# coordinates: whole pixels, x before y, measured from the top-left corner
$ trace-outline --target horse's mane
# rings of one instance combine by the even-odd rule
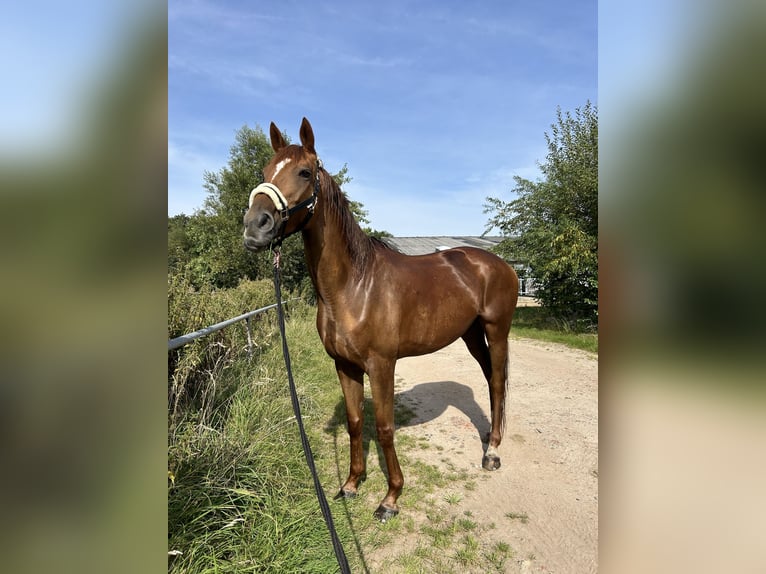
[[[348,251],[355,273],[362,274],[366,268],[376,250],[385,249],[390,249],[388,245],[379,239],[368,236],[362,229],[353,215],[348,198],[330,174],[324,168],[320,168],[320,187],[319,202],[327,201],[330,215],[335,218],[341,232],[345,238]]]

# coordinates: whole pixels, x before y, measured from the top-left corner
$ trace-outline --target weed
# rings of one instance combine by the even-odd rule
[[[455,505],[459,503],[462,499],[462,495],[458,493],[450,493],[444,497],[444,499],[447,503],[451,505]]]
[[[404,528],[408,534],[413,534],[416,530],[416,528],[414,519],[411,515],[407,517],[402,519],[403,520]]]
[[[505,514],[506,517],[512,520],[518,520],[523,524],[527,524],[528,522],[528,515],[525,513],[520,513],[510,512]]]
[[[442,549],[447,548],[451,545],[455,530],[453,525],[451,522],[450,524],[446,524],[441,527],[426,525],[422,527],[421,532],[431,538],[432,545],[437,548],[441,548]]]
[[[478,541],[473,536],[469,535],[462,540],[462,547],[458,548],[454,557],[464,566],[474,563],[477,559],[479,546]]]
[[[413,555],[405,554],[397,557],[396,564],[396,570],[387,569],[388,572],[400,572],[403,574],[425,574],[420,557]]]
[[[513,554],[508,544],[504,542],[496,542],[489,551],[484,554],[487,560],[496,571],[501,572],[505,572],[505,563]]]

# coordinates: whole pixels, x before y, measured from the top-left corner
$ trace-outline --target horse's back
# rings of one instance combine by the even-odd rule
[[[519,283],[517,275],[513,268],[500,257],[488,251],[478,248],[465,246],[452,248],[428,254],[412,256],[393,251],[385,251],[385,270],[381,273],[390,278],[390,282],[404,288],[416,284],[423,285],[425,289],[438,291],[441,284],[445,283],[452,288],[458,287],[470,290],[476,293],[489,292],[501,294],[516,304]]]
[[[383,323],[396,317],[397,327],[390,326],[400,333],[400,340],[412,340],[415,348],[406,354],[420,354],[434,350],[433,346],[446,345],[462,335],[479,316],[487,322],[510,326],[518,295],[518,281],[515,271],[500,257],[481,249],[469,247],[459,247],[425,255],[412,256],[390,252],[384,265],[379,270],[381,274],[377,286],[381,291],[374,298],[386,307]]]

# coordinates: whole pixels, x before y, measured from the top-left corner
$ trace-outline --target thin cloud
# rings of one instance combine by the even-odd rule
[[[507,198],[514,186],[513,175],[537,179],[536,162],[545,159],[544,133],[555,120],[556,106],[568,111],[596,99],[596,0],[574,8],[564,1],[548,3],[508,3],[497,0],[470,6],[427,1],[407,6],[399,0],[375,5],[341,2],[317,4],[310,10],[295,10],[283,2],[264,0],[254,5],[237,1],[219,5],[206,1],[170,1],[169,76],[170,133],[174,144],[189,154],[188,185],[201,190],[201,175],[194,181],[193,161],[205,162],[198,171],[215,171],[225,166],[235,133],[242,125],[267,127],[271,120],[295,139],[301,117],[308,117],[314,127],[318,151],[331,171],[347,164],[353,181],[345,187],[350,196],[368,208],[373,227],[399,234],[480,234],[487,221],[481,205],[487,195]],[[203,120],[207,127],[200,134],[192,127]],[[180,183],[168,191],[180,192]]]
[[[226,4],[210,2],[203,0],[188,0],[188,1],[168,3],[168,22],[171,29],[186,25],[202,25],[210,29],[221,28],[230,30],[241,30],[246,29],[257,30],[265,23],[285,22],[286,18],[262,11],[255,11],[256,4],[245,6],[241,8],[236,7],[232,4]]]
[[[399,57],[389,58],[384,58],[379,56],[371,57],[366,57],[348,54],[339,54],[337,60],[340,63],[356,66],[375,68],[395,68],[409,65],[411,60]]]

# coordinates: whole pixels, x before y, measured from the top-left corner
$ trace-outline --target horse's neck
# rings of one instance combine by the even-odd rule
[[[336,301],[342,296],[345,289],[356,277],[355,266],[349,245],[349,230],[344,229],[338,214],[334,213],[329,199],[321,196],[314,222],[303,231],[303,237],[307,263],[310,275],[318,296],[324,302]]]

